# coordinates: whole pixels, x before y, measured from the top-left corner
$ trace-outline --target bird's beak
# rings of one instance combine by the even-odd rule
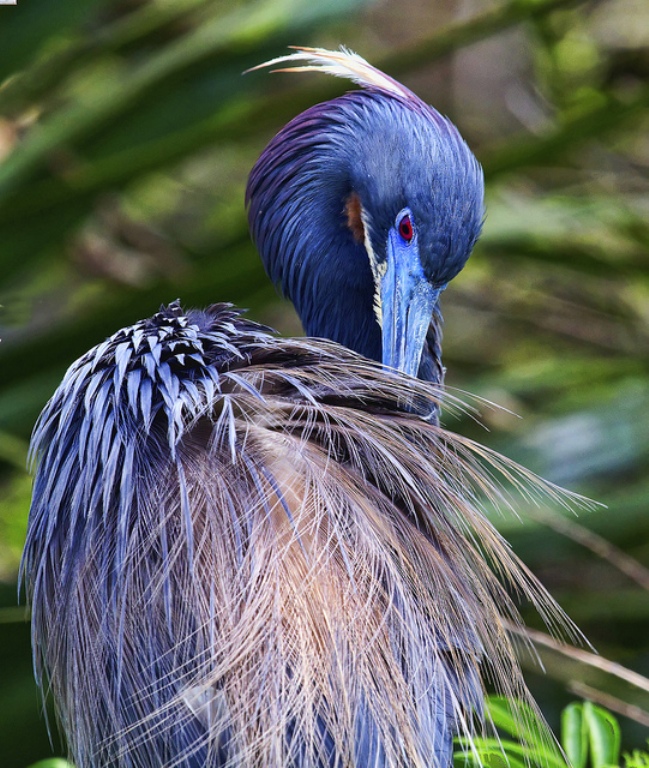
[[[393,228],[388,236],[386,269],[380,280],[380,291],[382,326],[382,361],[384,366],[393,368],[415,377],[418,372],[427,331],[442,288],[434,288],[427,280],[422,267],[416,239],[406,244]]]

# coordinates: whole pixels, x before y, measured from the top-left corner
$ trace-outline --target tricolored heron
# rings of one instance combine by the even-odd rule
[[[515,467],[438,425],[441,382],[439,294],[466,263],[484,219],[481,168],[453,125],[414,94],[352,53],[302,49],[278,60],[352,79],[362,88],[311,108],[291,121],[267,146],[250,175],[247,196],[251,230],[268,274],[295,306],[311,339],[281,340],[225,304],[184,312],[177,302],[111,337],[74,362],[40,418],[32,442],[37,471],[22,569],[31,603],[36,675],[51,693],[77,768],[213,767],[448,766],[453,735],[471,733],[487,676],[506,694],[523,696],[525,688],[503,621],[517,615],[508,594],[488,564],[551,615],[556,608],[484,517],[481,500],[501,497],[492,472],[518,477]]]

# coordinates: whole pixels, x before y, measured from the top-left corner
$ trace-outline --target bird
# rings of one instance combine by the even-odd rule
[[[267,145],[250,173],[246,196],[250,230],[267,274],[299,314],[307,337],[283,339],[226,302],[187,311],[175,300],[150,317],[116,332],[73,363],[35,425],[31,450],[35,479],[21,573],[30,606],[35,675],[45,696],[50,695],[76,768],[320,768],[450,766],[455,736],[470,737],[484,726],[483,700],[487,682],[511,698],[531,702],[507,626],[521,622],[513,593],[523,594],[551,624],[566,622],[561,610],[496,530],[487,512],[492,505],[511,505],[507,486],[551,493],[525,469],[441,425],[441,409],[463,408],[442,382],[440,295],[468,260],[485,218],[482,168],[452,122],[404,86],[347,49],[299,48],[262,65],[342,77],[358,87],[296,115]]]

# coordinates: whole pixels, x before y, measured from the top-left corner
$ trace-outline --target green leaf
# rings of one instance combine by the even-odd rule
[[[561,744],[572,768],[585,768],[588,754],[588,742],[582,703],[573,702],[563,710],[561,717]]]
[[[608,711],[589,702],[583,702],[583,715],[588,733],[591,763],[593,768],[601,768],[619,764],[621,735],[619,725],[616,718]]]
[[[490,696],[487,701],[487,708],[489,716],[496,727],[515,737],[520,741],[534,747],[538,750],[543,750],[547,748],[549,741],[549,730],[539,713],[535,712],[531,707],[523,702],[502,696]]]
[[[515,738],[516,742],[503,739],[476,737],[468,742],[464,739],[457,742],[481,752],[486,749],[490,754],[504,751],[510,758],[520,758],[529,763],[533,763],[548,768],[566,768],[566,764],[555,743],[553,736],[540,714],[523,702],[502,696],[489,696],[486,701],[486,708],[490,719],[494,726]]]
[[[467,749],[454,752],[454,760],[455,768],[462,768],[462,766],[473,765],[479,768],[483,767],[494,768],[529,768],[530,762],[535,762],[529,750],[514,742],[502,740],[477,737],[473,739],[457,739],[459,743]]]

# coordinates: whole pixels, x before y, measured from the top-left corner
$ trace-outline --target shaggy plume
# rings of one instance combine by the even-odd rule
[[[321,72],[352,81],[363,88],[380,90],[403,98],[407,100],[420,101],[414,93],[400,83],[374,67],[362,57],[343,46],[337,52],[322,48],[302,47],[295,47],[294,53],[275,58],[252,68],[248,71],[254,71],[268,67],[274,67],[279,64],[292,64],[293,66],[272,70],[278,72]],[[307,62],[299,65],[298,62]]]
[[[519,621],[503,580],[536,605],[550,624],[564,616],[484,516],[483,504],[509,503],[497,479],[521,488],[542,488],[526,471],[421,417],[440,393],[435,387],[389,372],[331,342],[278,339],[223,304],[185,314],[175,302],[152,318],[122,330],[74,363],[38,422],[32,447],[37,473],[22,570],[32,605],[32,626],[37,672],[45,692],[50,689],[77,768],[357,766],[447,766],[454,733],[470,735],[486,677],[505,695],[526,698],[526,690],[503,621]]]

